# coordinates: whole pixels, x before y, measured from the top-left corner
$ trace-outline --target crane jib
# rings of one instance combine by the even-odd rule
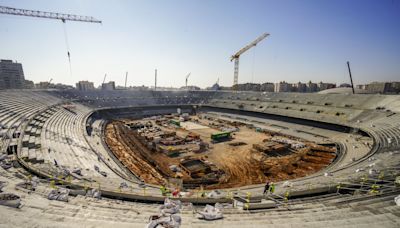
[[[242,54],[251,48],[257,45],[257,44],[271,34],[265,33],[264,33],[255,40],[239,50],[238,52],[231,56],[231,61],[235,60],[234,71],[234,80],[233,85],[237,85],[238,83],[239,58],[241,54]]]
[[[5,14],[22,16],[35,17],[52,19],[56,19],[61,20],[64,22],[67,20],[72,21],[86,22],[95,23],[102,23],[102,21],[101,21],[89,16],[84,16],[68,14],[40,11],[34,10],[20,9],[9,7],[4,6],[0,6],[0,14]]]

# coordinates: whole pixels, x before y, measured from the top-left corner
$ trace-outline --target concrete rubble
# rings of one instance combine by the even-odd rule
[[[172,200],[168,198],[166,198],[163,205],[159,207],[159,211],[160,211],[159,215],[154,215],[150,216],[149,221],[149,222],[146,227],[149,228],[163,227],[174,228],[179,228],[181,224],[182,220],[180,215],[178,215],[182,206],[181,202],[177,200]]]
[[[197,212],[198,215],[197,218],[210,221],[212,220],[216,220],[221,219],[223,218],[223,214],[221,210],[216,206],[206,205],[203,211]]]

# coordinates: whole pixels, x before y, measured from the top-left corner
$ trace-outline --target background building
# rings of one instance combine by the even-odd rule
[[[356,85],[356,89],[366,90],[366,85]]]
[[[400,93],[400,82],[390,82],[391,86],[391,92],[394,93]]]
[[[328,89],[336,88],[336,84],[331,83],[327,83],[321,82],[319,83],[318,84],[318,90],[320,91]]]
[[[339,88],[351,88],[352,86],[350,84],[346,83],[343,83],[339,85]]]
[[[35,85],[34,87],[34,82],[30,80],[25,80],[24,83],[24,88],[27,89],[34,89]]]
[[[295,83],[289,83],[285,81],[280,81],[282,82],[274,83],[267,82],[262,84],[256,83],[248,83],[238,84],[231,87],[227,87],[219,86],[220,90],[233,90],[244,91],[267,92],[289,92],[308,93],[312,93],[334,88],[336,88],[336,83],[326,83],[324,82],[314,83],[310,81],[306,83],[299,82]]]
[[[53,84],[52,84],[47,81],[43,81],[43,82],[36,83],[35,86],[36,89],[47,89],[52,88]]]
[[[183,90],[201,90],[201,88],[197,86],[191,85],[192,86],[182,87],[179,89]]]
[[[220,90],[220,85],[217,83],[216,83],[210,87],[206,88],[206,90],[211,90],[215,91]]]
[[[274,84],[272,83],[267,83],[269,82],[261,84],[260,90],[264,92],[274,92]]]
[[[386,93],[390,91],[390,83],[386,82],[373,82],[371,83],[366,85],[366,90],[372,93]]]
[[[319,91],[318,90],[318,86],[317,84],[310,81],[307,83],[307,92],[311,93]]]
[[[85,81],[78,81],[80,82],[76,83],[76,88],[81,91],[93,90],[95,89],[94,84],[93,82]]]
[[[293,88],[295,88],[295,92],[298,92],[303,93],[307,92],[307,85],[304,83],[299,82],[294,84],[293,83]]]
[[[104,90],[115,90],[115,82],[113,81],[111,81],[107,83],[102,83],[102,85],[101,89]]]
[[[372,93],[381,93],[381,94],[394,92],[393,90],[392,92],[391,83],[389,82],[373,82],[371,83],[366,85],[366,90]]]
[[[358,85],[356,87],[357,89],[361,89],[365,90],[369,93],[391,94],[396,94],[400,93],[400,82],[372,82],[368,84]]]
[[[290,92],[292,87],[292,85],[284,81],[276,83],[275,82],[274,92]]]
[[[243,84],[238,84],[237,87],[238,85],[238,90],[241,91],[260,91],[261,85],[256,83],[245,83]]]
[[[0,60],[0,89],[23,89],[25,85],[25,80],[23,71],[22,64],[15,62],[11,60]]]

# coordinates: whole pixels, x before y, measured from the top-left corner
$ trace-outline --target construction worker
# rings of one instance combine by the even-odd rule
[[[180,193],[180,189],[178,188],[177,188],[172,192],[172,196],[174,197],[178,197]]]
[[[160,188],[161,194],[164,196],[166,196],[167,192],[167,189],[163,184]]]
[[[368,192],[371,194],[375,194],[379,193],[379,185],[374,184],[371,186],[371,190]]]
[[[273,194],[275,190],[275,183],[271,182],[270,184],[269,191],[272,195]]]
[[[270,186],[270,182],[268,181],[267,181],[264,187],[263,195],[264,194],[268,194]]]

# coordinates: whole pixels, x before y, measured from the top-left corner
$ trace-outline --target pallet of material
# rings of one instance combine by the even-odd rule
[[[22,159],[27,159],[29,154],[28,151],[29,149],[26,147],[22,147],[20,155],[21,160]]]
[[[30,136],[29,138],[28,147],[30,148],[34,148],[35,147],[36,137],[34,136]]]
[[[234,207],[235,207],[242,210],[255,210],[268,209],[277,207],[276,202],[275,202],[271,200],[263,200],[265,199],[257,200],[251,200],[253,199],[248,200],[244,198],[240,197],[235,197],[234,200]]]
[[[41,133],[41,129],[37,128],[34,134],[34,136],[39,137]]]
[[[25,130],[26,134],[27,133],[31,132],[32,126],[28,126]]]
[[[41,163],[45,162],[44,161],[44,157],[43,152],[39,149],[35,151],[36,153],[36,162]]]
[[[41,117],[39,116],[37,117],[35,117],[34,120],[38,122],[42,122],[41,119]]]
[[[36,149],[32,148],[33,149],[29,149],[28,152],[28,160],[31,161],[31,162],[36,160]]]
[[[36,127],[32,127],[30,131],[30,135],[35,135],[37,130],[37,128]]]
[[[41,138],[40,137],[36,137],[35,143],[35,147],[37,148],[41,148]]]
[[[27,147],[28,147],[29,143],[29,140],[30,136],[28,135],[24,135],[22,142],[22,146]]]

